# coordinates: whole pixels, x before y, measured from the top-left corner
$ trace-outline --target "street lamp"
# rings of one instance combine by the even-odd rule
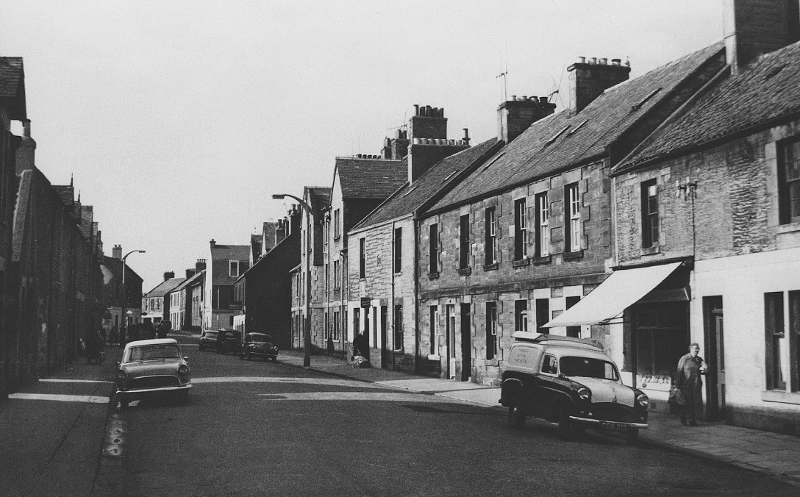
[[[306,281],[305,308],[304,341],[304,353],[303,366],[306,368],[310,367],[311,351],[311,322],[310,309],[311,287],[311,279],[310,275],[312,262],[310,255],[310,242],[307,238],[306,243],[306,255],[307,273],[305,276]],[[312,208],[303,200],[295,196],[287,194],[273,194],[272,198],[278,200],[283,200],[286,196],[298,202],[307,213],[312,223],[317,222]]]
[[[123,266],[122,277],[122,288],[123,292],[122,305],[122,311],[121,315],[126,332],[127,337],[127,332],[128,318],[126,313],[127,301],[127,292],[125,280],[126,266],[126,261],[127,257],[134,253],[145,253],[145,250],[132,250],[126,254],[122,259]]]

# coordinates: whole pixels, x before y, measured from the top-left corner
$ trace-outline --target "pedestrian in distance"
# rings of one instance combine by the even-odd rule
[[[702,391],[702,375],[705,374],[707,368],[702,358],[698,355],[700,348],[698,343],[692,343],[689,347],[689,352],[680,358],[678,362],[675,382],[676,388],[681,391],[684,401],[683,409],[680,416],[681,424],[687,425],[687,418],[689,426],[697,426],[696,419],[701,415],[703,410]]]

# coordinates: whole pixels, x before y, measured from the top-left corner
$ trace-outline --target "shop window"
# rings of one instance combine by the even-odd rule
[[[546,298],[542,299],[535,299],[535,307],[537,332],[541,334],[548,334],[550,329],[542,326],[548,322],[549,322],[550,318],[549,299]]]
[[[514,254],[514,260],[517,261],[524,259],[526,255],[527,239],[527,215],[526,198],[515,200],[515,237],[514,241],[515,245]]]
[[[515,300],[515,331],[528,331],[528,321],[527,316],[528,300]]]
[[[636,309],[634,321],[635,329],[636,372],[640,382],[668,384],[673,375],[678,359],[686,353],[690,342],[688,322],[688,305],[684,303],[666,303],[656,305],[657,309],[649,308]]]
[[[565,222],[564,233],[565,231],[565,252],[576,252],[581,249],[580,222],[580,200],[578,183],[565,186],[564,204]]]
[[[549,203],[547,192],[536,195],[536,207],[535,224],[536,228],[535,232],[536,244],[535,257],[545,257],[549,255],[550,236],[549,225]]]
[[[779,144],[778,180],[779,220],[781,224],[800,222],[800,138],[795,140]]]
[[[439,230],[438,223],[434,223],[429,226],[429,274],[435,274],[439,272]]]
[[[469,259],[470,253],[470,234],[469,215],[463,215],[460,217],[459,238],[459,269],[466,269],[470,267],[470,263]]]
[[[489,266],[495,264],[497,261],[496,253],[497,254],[496,220],[495,215],[495,208],[493,207],[485,210],[485,265]]]
[[[658,191],[656,179],[641,183],[641,194],[642,204],[641,208],[642,218],[642,247],[647,248],[658,245],[659,237]]]
[[[783,349],[787,346],[784,317],[784,304],[782,292],[765,293],[764,299],[765,307],[765,358],[766,384],[767,390],[786,390],[786,378],[783,371],[782,362]]]
[[[497,306],[496,302],[486,302],[486,359],[494,359],[498,354],[497,320]]]
[[[581,330],[581,326],[567,326],[566,329],[566,333],[568,337],[580,338]],[[571,296],[565,298],[565,308],[569,309],[580,301],[580,296]]]

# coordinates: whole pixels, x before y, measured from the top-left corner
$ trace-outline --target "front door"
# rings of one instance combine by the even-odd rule
[[[725,381],[724,340],[723,305],[721,296],[703,297],[705,338],[705,353],[700,355],[704,357],[708,367],[705,380],[707,405],[706,412],[707,420],[716,420],[725,418]]]
[[[471,374],[471,329],[470,308],[470,304],[461,304],[461,381],[469,381]]]
[[[387,337],[387,323],[388,311],[387,306],[381,306],[380,323],[381,329],[380,334],[381,352],[381,368],[387,369],[391,369],[392,365],[391,366],[392,353],[391,346],[388,342]]]
[[[446,305],[446,329],[448,373],[449,378],[454,379],[456,375],[455,339],[455,318],[454,305]]]

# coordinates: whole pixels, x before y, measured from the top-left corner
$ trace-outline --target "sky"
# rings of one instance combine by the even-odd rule
[[[552,95],[558,111],[568,106],[568,66],[580,56],[630,60],[633,78],[723,39],[723,0],[607,0],[395,1],[356,0],[322,1],[72,1],[68,2],[5,0],[0,6],[0,56],[23,56],[28,115],[37,145],[36,164],[54,184],[68,184],[72,176],[83,203],[93,205],[107,256],[118,243],[124,250],[147,250],[129,257],[127,262],[144,280],[144,292],[158,285],[167,270],[180,276],[200,258],[210,258],[209,241],[214,238],[218,244],[247,244],[262,222],[284,217],[288,204],[270,198],[274,192],[301,195],[303,186],[331,186],[335,156],[380,153],[383,138],[407,122],[416,103],[445,109],[449,138],[461,138],[466,127],[474,144],[496,135],[496,110],[503,97],[503,71],[508,95]]]

